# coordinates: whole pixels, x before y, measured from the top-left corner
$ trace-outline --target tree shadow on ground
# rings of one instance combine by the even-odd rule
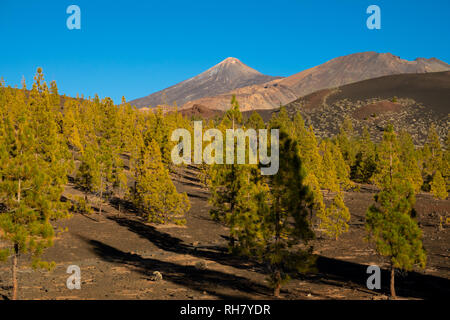
[[[115,196],[109,200],[109,204],[121,214],[124,213],[132,213],[138,216],[142,216],[131,201]]]
[[[186,193],[189,197],[190,198],[195,198],[205,201],[207,201],[209,198],[206,194],[205,192],[202,196],[201,192],[199,192],[195,193],[190,191],[186,191]]]
[[[125,218],[113,217],[107,217],[120,225],[126,227],[131,231],[146,239],[159,248],[165,251],[188,255],[213,261],[225,265],[240,269],[251,269],[262,274],[266,274],[266,269],[263,264],[240,257],[234,256],[228,253],[227,248],[220,246],[194,246],[186,244],[180,239],[163,232],[159,231],[155,228],[138,221]],[[382,281],[382,289],[373,291],[367,289],[366,282],[370,274],[367,274],[367,265],[330,258],[322,256],[318,256],[316,268],[318,273],[305,275],[299,274],[298,279],[307,279],[308,281],[341,287],[350,288],[368,293],[389,295],[389,289],[390,271],[382,269],[381,279]],[[396,275],[396,289],[398,296],[410,297],[424,299],[440,298],[450,296],[450,280],[448,279],[416,272],[402,273]]]
[[[0,294],[0,300],[11,300],[12,290],[12,284],[11,286],[5,285],[1,285],[0,288],[1,291],[4,291],[1,293]],[[4,294],[2,293],[5,292],[7,292]]]
[[[215,296],[221,299],[244,299],[248,297],[239,293],[233,295],[233,291],[237,291],[253,295],[264,297],[270,296],[271,290],[267,287],[242,277],[213,270],[200,270],[193,266],[185,266],[173,263],[150,258],[143,258],[137,254],[127,253],[117,249],[97,240],[90,240],[84,238],[84,240],[92,246],[94,252],[102,259],[109,262],[125,264],[134,267],[139,272],[149,278],[157,271],[161,272],[164,280],[192,289],[200,293],[205,292],[209,295]]]
[[[171,252],[179,254],[184,254],[213,261],[223,265],[231,266],[240,269],[246,269],[253,268],[260,272],[263,272],[263,266],[257,262],[253,261],[229,254],[226,247],[214,245],[208,246],[197,246],[186,244],[180,239],[163,232],[159,231],[154,227],[139,221],[121,217],[110,216],[108,219],[112,220],[143,238],[149,241],[157,247],[165,251]]]
[[[440,299],[450,296],[450,280],[445,278],[425,274],[412,271],[414,272],[399,272],[396,274],[395,281],[396,292],[398,296],[425,299]],[[331,284],[330,282],[346,280],[348,282],[352,282],[350,286],[357,290],[364,287],[363,291],[368,291],[366,285],[367,278],[372,274],[367,274],[367,265],[340,260],[323,256],[319,256],[317,260],[317,271],[324,276],[315,277],[313,276],[308,280]],[[390,270],[381,269],[381,289],[375,291],[386,295],[390,294],[389,290]]]

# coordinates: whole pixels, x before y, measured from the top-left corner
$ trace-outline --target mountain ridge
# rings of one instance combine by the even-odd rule
[[[188,109],[195,105],[201,105],[211,109],[228,110],[232,95],[236,95],[242,110],[275,109],[308,94],[321,90],[340,86],[360,81],[389,75],[409,73],[419,73],[440,72],[450,70],[450,65],[436,58],[417,58],[412,61],[403,59],[390,53],[380,53],[369,51],[334,58],[322,64],[305,70],[285,78],[277,79],[264,83],[238,88],[223,94],[211,97],[206,97],[188,102],[182,106],[182,109]]]
[[[419,146],[423,145],[427,138],[429,126],[434,125],[443,144],[447,136],[450,111],[448,104],[450,100],[450,71],[441,72],[396,74],[369,79],[333,88],[323,89],[304,96],[286,105],[285,109],[290,117],[294,117],[297,112],[301,113],[307,126],[312,125],[317,136],[323,138],[330,138],[339,132],[339,127],[348,116],[351,120],[355,131],[361,133],[364,126],[366,126],[374,140],[379,141],[387,124],[393,124],[397,131],[405,130],[411,134],[414,143]],[[181,114],[191,118],[197,118],[211,119],[223,115],[225,111],[211,109],[195,104],[193,108],[179,110]],[[253,112],[258,112],[265,122],[269,121],[273,115],[279,112],[281,108],[271,109],[248,110],[242,112],[244,119],[248,119]]]

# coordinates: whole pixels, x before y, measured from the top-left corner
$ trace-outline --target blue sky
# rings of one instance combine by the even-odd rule
[[[23,75],[29,85],[38,66],[42,66],[47,80],[56,80],[60,92],[73,96],[77,93],[92,96],[97,92],[101,97],[110,96],[118,103],[123,95],[129,100],[144,96],[196,75],[226,58],[232,56],[265,74],[288,76],[336,57],[352,53],[366,51],[390,52],[403,58],[435,57],[450,64],[450,0],[409,1],[399,0],[325,0],[227,1],[209,0],[161,1],[117,0],[113,1],[79,0],[32,1],[0,0],[0,74],[10,86],[20,85]],[[371,3],[381,7],[381,30],[368,30],[366,9]],[[66,26],[68,15],[65,10],[72,3],[81,8],[81,30],[68,30]]]

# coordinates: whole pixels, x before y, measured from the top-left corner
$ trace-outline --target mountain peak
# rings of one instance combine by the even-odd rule
[[[233,57],[229,57],[225,59],[219,64],[228,63],[240,63],[242,62],[238,59]]]
[[[131,101],[130,103],[138,107],[144,107],[162,105],[171,105],[175,102],[180,106],[186,103],[200,98],[214,96],[239,88],[251,85],[260,84],[280,78],[265,75],[250,67],[243,63],[238,59],[233,57],[229,57],[198,75],[168,88],[145,97]]]
[[[233,65],[244,66],[248,67],[238,59],[233,57],[229,57],[225,59],[215,66],[221,66],[225,65],[228,66]]]
[[[197,77],[213,76],[218,77],[224,77],[226,81],[233,82],[236,80],[240,80],[252,78],[256,76],[261,76],[262,74],[258,71],[250,67],[243,63],[238,59],[233,57],[229,57],[219,63],[201,74]]]

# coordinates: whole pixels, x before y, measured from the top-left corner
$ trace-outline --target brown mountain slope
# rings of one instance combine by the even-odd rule
[[[327,137],[338,132],[340,125],[345,117],[350,117],[357,131],[361,131],[363,126],[367,126],[375,138],[381,137],[380,132],[388,123],[392,123],[397,130],[404,129],[410,133],[417,144],[422,144],[425,140],[429,126],[435,122],[439,135],[443,140],[446,136],[449,128],[450,96],[450,72],[443,72],[420,74],[405,74],[380,77],[351,84],[332,89],[321,90],[301,98],[285,106],[288,112],[292,117],[297,111],[301,112],[307,124],[312,124],[318,136]],[[263,111],[262,115],[266,120],[270,115]]]
[[[447,115],[450,110],[450,71],[442,72],[420,74],[406,74],[387,76],[366,80],[332,89],[321,90],[301,98],[287,105],[288,109],[301,107],[305,109],[314,109],[319,107],[325,103],[329,105],[334,104],[344,99],[354,102],[375,98],[384,99],[400,98],[413,99],[417,102],[426,105],[428,109],[440,114]]]
[[[180,114],[189,118],[195,118],[212,119],[216,117],[216,116],[220,117],[223,116],[223,112],[219,110],[210,109],[205,107],[201,105],[194,105],[192,108],[180,110]]]
[[[186,103],[182,108],[187,110],[195,104],[199,104],[212,109],[227,110],[229,106],[232,95],[236,94],[242,110],[273,109],[293,101],[298,98],[325,88],[330,88],[387,75],[410,73],[421,73],[445,71],[450,70],[450,65],[434,58],[428,59],[418,58],[413,61],[408,61],[388,53],[364,52],[336,58],[316,67],[306,70],[283,79],[278,79],[262,84],[244,87],[213,97],[207,97]]]
[[[228,58],[197,76],[184,81],[173,86],[145,97],[130,101],[130,104],[134,105],[139,108],[146,107],[155,107],[159,105],[172,105],[176,102],[180,106],[190,101],[209,96],[213,96],[227,92],[234,89],[251,85],[263,83],[280,78],[264,75],[244,64],[236,58]]]

